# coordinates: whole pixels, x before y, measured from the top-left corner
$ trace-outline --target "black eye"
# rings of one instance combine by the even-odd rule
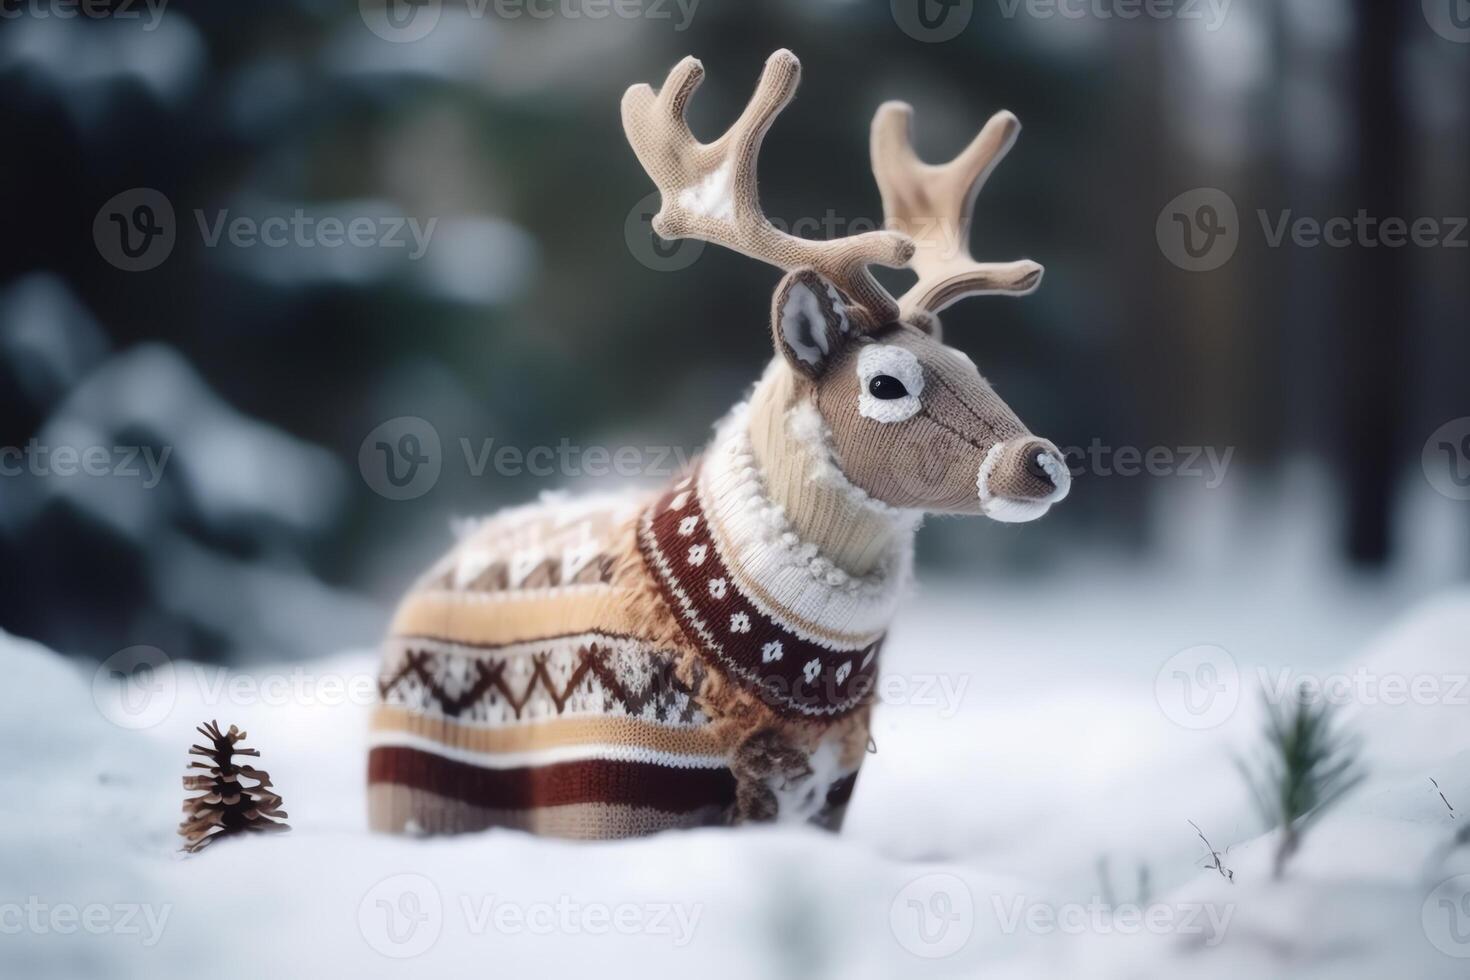
[[[870,381],[868,386],[870,394],[876,398],[886,400],[897,399],[907,396],[908,392],[904,385],[897,379],[888,375],[876,375]]]

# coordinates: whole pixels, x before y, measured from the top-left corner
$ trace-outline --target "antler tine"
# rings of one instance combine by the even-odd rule
[[[1028,294],[1040,284],[1043,267],[1027,259],[1004,263],[977,263],[970,253],[969,238],[975,200],[984,184],[1014,143],[1020,130],[1019,120],[1007,110],[994,114],[967,148],[947,164],[933,165],[920,160],[911,146],[912,107],[902,102],[889,102],[880,107],[873,121],[871,145],[872,166],[881,194],[888,226],[911,236],[918,247],[909,265],[919,279],[898,301],[902,318],[919,320],[938,312],[965,296],[992,293]]]
[[[778,114],[794,96],[800,80],[800,62],[784,48],[770,55],[751,99],[738,119],[720,138],[709,144],[700,143],[689,129],[685,115],[688,102],[705,76],[700,61],[687,57],[674,68],[657,94],[647,83],[633,86],[623,95],[622,114],[628,141],[661,194],[661,207],[653,222],[654,231],[666,239],[693,238],[719,244],[786,270],[810,266],[825,275],[871,315],[876,326],[897,317],[898,304],[867,270],[870,265],[902,267],[913,257],[914,243],[895,231],[875,231],[830,241],[813,241],[792,236],[775,228],[761,210],[757,188],[758,156],[763,139]]]

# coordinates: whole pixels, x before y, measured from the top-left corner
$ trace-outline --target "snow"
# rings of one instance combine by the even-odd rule
[[[105,357],[109,344],[100,325],[57,275],[46,272],[26,274],[0,291],[0,365],[8,365],[16,383],[35,407],[47,408]]]
[[[1027,583],[929,588],[901,616],[886,658],[875,740],[841,836],[788,827],[678,832],[632,843],[567,844],[506,832],[427,840],[372,836],[365,831],[364,748],[376,658],[367,650],[237,672],[188,663],[158,663],[123,694],[109,673],[0,633],[6,680],[0,710],[0,976],[166,977],[207,970],[214,976],[563,976],[587,967],[604,976],[665,975],[681,967],[700,976],[1290,977],[1464,977],[1470,949],[1470,848],[1449,846],[1470,813],[1470,691],[1455,688],[1470,666],[1470,591],[1449,592],[1415,604],[1350,582],[1284,589],[1265,576],[1225,589],[1138,572]],[[1285,671],[1292,680],[1346,678],[1343,716],[1362,740],[1371,778],[1309,831],[1283,882],[1270,880],[1273,838],[1263,835],[1233,761],[1255,746],[1262,715],[1256,690]],[[246,728],[291,813],[291,834],[227,842],[185,859],[174,834],[192,725],[211,717]],[[1209,713],[1215,727],[1186,727],[1157,674],[1176,652],[1205,643],[1226,651],[1236,672],[1221,674],[1231,711]],[[1235,875],[1233,884],[1209,868],[1189,819],[1199,824]],[[1392,677],[1419,682],[1418,696],[1394,697]]]
[[[133,500],[155,486],[171,463],[181,473],[180,489],[190,512],[213,527],[228,528],[259,520],[270,521],[298,533],[318,529],[335,519],[348,488],[341,464],[331,453],[246,416],[223,401],[179,352],[163,344],[145,343],[113,356],[74,387],[35,437],[42,447],[129,445],[128,433],[145,432],[162,444],[158,455],[137,459],[148,482],[131,487]],[[155,532],[168,515],[154,506],[128,506],[129,495],[114,482],[57,480],[38,483],[39,494],[64,496],[118,530],[140,536]]]
[[[67,14],[20,17],[14,7],[8,7],[7,30],[0,34],[0,72],[22,74],[28,83],[39,86],[54,96],[77,124],[87,129],[102,122],[115,107],[115,100],[134,86],[165,106],[179,105],[198,88],[208,54],[197,27],[179,11],[163,17],[167,0],[153,0],[149,3],[129,4],[125,15],[119,3],[116,16],[79,16],[75,7]]]

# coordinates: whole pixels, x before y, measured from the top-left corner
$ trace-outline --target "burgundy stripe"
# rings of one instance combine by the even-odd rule
[[[679,768],[646,762],[591,760],[556,763],[543,766],[491,769],[453,760],[408,747],[380,746],[369,750],[369,783],[394,783],[486,808],[520,809],[595,802],[651,807],[668,812],[682,813],[712,805],[729,805],[735,798],[735,779],[728,769]]]

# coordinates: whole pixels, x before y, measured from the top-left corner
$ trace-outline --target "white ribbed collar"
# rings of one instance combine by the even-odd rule
[[[871,507],[904,527],[873,573],[859,577],[848,574],[796,533],[783,507],[770,499],[748,435],[749,403],[741,403],[719,424],[714,441],[702,460],[698,485],[701,505],[711,519],[715,545],[744,593],[764,612],[804,638],[831,648],[852,648],[869,644],[886,630],[911,580],[913,531],[920,516],[870,500]],[[838,474],[823,474],[823,492],[863,494]]]

